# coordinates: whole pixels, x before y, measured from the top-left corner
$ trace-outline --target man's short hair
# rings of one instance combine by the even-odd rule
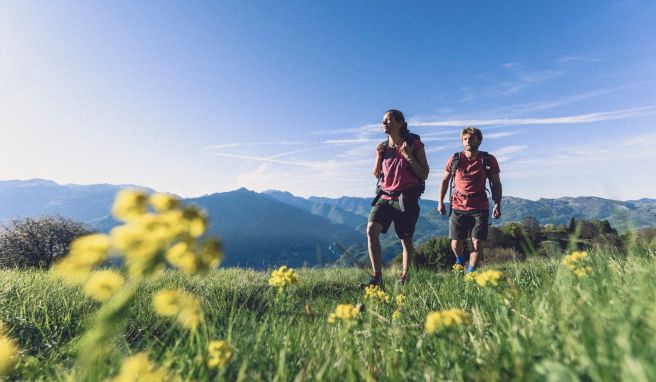
[[[463,129],[460,135],[461,139],[466,135],[468,135],[472,134],[476,136],[480,142],[483,138],[481,130],[477,128],[472,126],[468,126]]]

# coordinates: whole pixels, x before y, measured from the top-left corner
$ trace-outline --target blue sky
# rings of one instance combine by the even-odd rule
[[[437,184],[448,156],[460,148],[458,135],[463,126],[473,124],[484,130],[483,147],[500,159],[505,195],[530,198],[590,195],[624,200],[655,196],[654,163],[656,152],[656,3],[652,1],[535,2],[518,1],[392,2],[223,1],[215,2],[0,2],[0,179],[46,178],[62,183],[139,184],[189,197],[244,187],[258,191],[277,188],[303,196],[369,196],[376,181],[371,175],[374,146],[385,138],[379,126],[384,110],[396,107],[404,112],[412,130],[423,137],[431,167],[426,198],[437,199]]]

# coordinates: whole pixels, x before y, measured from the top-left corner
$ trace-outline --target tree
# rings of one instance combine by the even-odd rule
[[[576,226],[576,221],[574,217],[571,217],[570,221],[569,222],[568,227],[567,229],[568,233],[573,234],[576,230],[577,224]]]
[[[0,267],[25,267],[48,268],[59,258],[67,254],[70,244],[74,239],[94,232],[92,229],[81,223],[59,216],[41,216],[43,217],[15,219],[2,226],[0,233]]]

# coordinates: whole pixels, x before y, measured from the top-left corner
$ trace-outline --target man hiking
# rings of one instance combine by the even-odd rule
[[[501,216],[501,207],[502,187],[499,175],[500,169],[496,158],[486,152],[477,150],[483,139],[481,131],[474,127],[465,127],[460,135],[464,150],[450,157],[445,168],[439,191],[438,207],[439,213],[446,216],[446,209],[443,202],[447,189],[451,189],[449,220],[449,234],[452,249],[456,257],[456,264],[465,267],[463,255],[463,248],[464,240],[471,237],[473,249],[470,254],[470,259],[467,272],[472,272],[476,269],[478,258],[482,256],[484,240],[487,240],[489,210],[488,199],[485,187],[487,178],[489,179],[493,201],[492,218],[497,219]]]
[[[424,190],[424,183],[429,174],[429,169],[423,144],[418,136],[409,132],[402,112],[391,109],[384,114],[382,126],[384,132],[387,136],[385,140],[376,147],[373,174],[379,181],[376,197],[372,203],[372,209],[369,216],[367,230],[368,250],[372,267],[372,275],[367,283],[361,286],[376,285],[383,288],[382,277],[382,258],[380,240],[380,234],[387,232],[392,222],[403,247],[403,269],[400,278],[400,283],[405,283],[408,275],[409,259],[414,255],[413,238],[416,223],[419,216],[419,197]]]

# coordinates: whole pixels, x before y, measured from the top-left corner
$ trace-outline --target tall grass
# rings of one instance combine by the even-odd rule
[[[276,291],[267,285],[268,273],[236,269],[220,269],[202,277],[186,277],[173,270],[140,286],[117,334],[111,340],[117,353],[86,376],[96,382],[117,374],[122,356],[146,350],[153,361],[167,368],[184,380],[449,380],[656,381],[656,308],[653,303],[656,298],[656,265],[652,251],[644,248],[626,255],[590,253],[591,274],[578,278],[558,261],[531,259],[522,263],[510,263],[494,267],[504,273],[498,287],[482,287],[464,280],[462,273],[441,274],[415,270],[406,286],[397,285],[394,270],[385,275],[388,295],[404,294],[406,298],[399,320],[391,320],[395,305],[367,301],[357,284],[367,276],[360,270],[339,268],[298,271],[300,281],[287,289],[283,298],[276,298]],[[85,299],[81,289],[64,285],[40,271],[0,271],[0,319],[9,335],[17,341],[22,351],[19,363],[9,380],[65,380],[75,373],[77,344],[101,304]],[[206,323],[199,333],[190,332],[153,313],[152,294],[163,287],[190,291],[201,299]],[[471,315],[471,325],[428,334],[423,328],[428,312],[460,307]],[[202,357],[205,351],[197,337],[228,339],[237,351],[226,369],[207,369]],[[354,325],[328,324],[326,318],[340,303],[364,303],[366,307]]]

